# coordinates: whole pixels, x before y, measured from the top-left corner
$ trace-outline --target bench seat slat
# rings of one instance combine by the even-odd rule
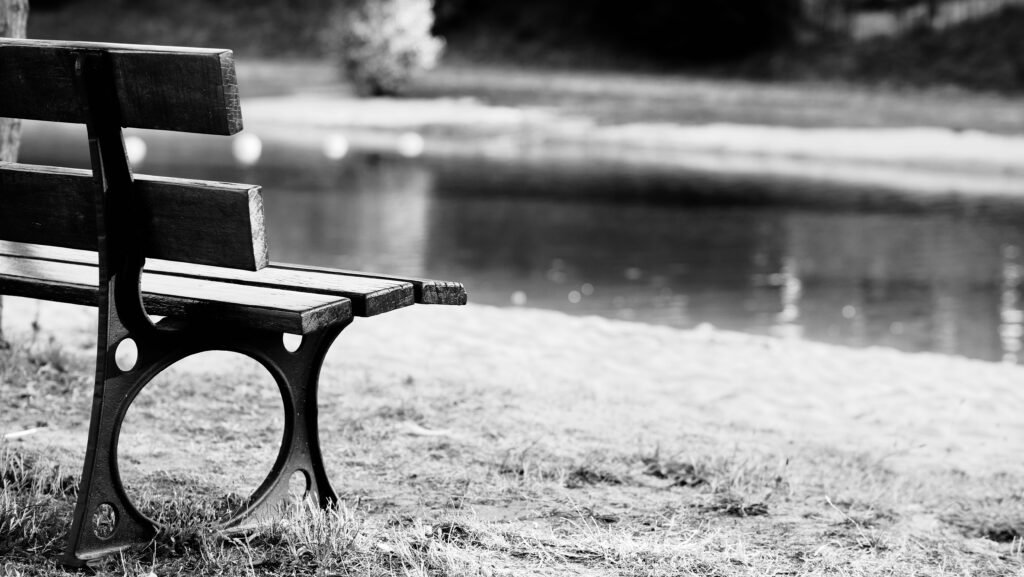
[[[135,187],[139,200],[139,224],[145,233],[143,254],[149,257],[257,271],[268,263],[264,224],[261,188],[253,185],[137,175]],[[0,239],[89,250],[97,249],[94,191],[96,184],[89,170],[0,162]]]
[[[143,297],[147,312],[154,315],[195,317],[215,322],[220,321],[253,328],[303,334],[352,317],[352,308],[349,299],[332,295],[242,285],[159,274],[144,274],[142,282]],[[21,257],[0,256],[0,294],[31,297],[83,305],[96,306],[98,299],[97,266]]]
[[[238,271],[200,265],[191,265],[155,260],[147,263],[147,270],[157,273],[200,279],[208,279],[248,286],[283,287],[296,291],[321,293],[347,297],[352,301],[355,315],[365,317],[373,316],[415,304],[414,291],[412,283],[310,272],[297,271],[271,266],[256,272]]]
[[[419,304],[446,305],[467,305],[467,294],[462,283],[402,276],[387,275],[357,271],[272,262],[270,266],[271,268],[322,274],[406,282],[411,284],[415,293],[415,302]]]
[[[258,272],[235,271],[196,265],[186,265],[157,260],[149,260],[146,268],[148,272],[161,273],[270,287],[277,286],[287,287],[291,290],[305,290],[348,297],[352,300],[355,316],[372,316],[418,302],[428,304],[466,304],[465,292],[461,284],[419,279],[411,281],[395,277],[371,276],[366,273],[341,274],[338,270],[274,263]],[[0,241],[0,254],[47,259],[83,264],[95,265],[97,256],[94,252]]]

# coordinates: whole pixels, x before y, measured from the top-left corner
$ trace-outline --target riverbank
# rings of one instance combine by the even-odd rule
[[[591,163],[836,182],[925,193],[1018,195],[1024,188],[1024,113],[1016,98],[941,91],[900,92],[822,84],[793,84],[699,79],[672,75],[561,72],[464,66],[443,68],[426,76],[402,99],[357,99],[325,62],[242,61],[238,65],[247,129],[258,137],[322,147],[326,154],[341,141],[346,149],[383,151],[397,154],[496,159],[516,163]]]
[[[451,521],[468,537],[453,543],[461,563],[501,574],[577,571],[600,575],[642,570],[661,575],[704,566],[702,574],[743,575],[777,572],[807,576],[829,568],[852,575],[915,575],[926,566],[934,574],[1006,575],[1022,569],[1018,543],[1024,510],[1017,499],[1024,469],[1018,457],[1024,447],[1022,367],[879,349],[855,350],[702,329],[689,331],[525,309],[501,309],[471,305],[460,309],[420,307],[353,324],[327,357],[321,388],[321,426],[329,469],[361,530],[358,546],[326,566],[345,562]],[[171,502],[211,499],[251,490],[272,461],[282,419],[272,380],[253,362],[228,354],[209,354],[184,362],[146,389],[128,415],[121,447],[122,471],[131,490],[155,508]],[[41,430],[7,443],[6,449],[76,471],[83,447],[89,401],[93,310],[10,298],[3,328],[30,359],[28,382],[4,382],[3,433],[42,426]],[[163,550],[155,572],[162,575],[185,561]],[[151,555],[143,551],[126,562],[146,569]],[[248,550],[258,558],[277,550],[268,543]],[[25,333],[34,321],[40,329],[33,337]],[[55,379],[66,390],[54,395]]]
[[[328,62],[316,60],[241,60],[237,63],[245,129],[235,153],[256,154],[256,160],[238,157],[243,164],[257,161],[261,142],[283,146],[336,161],[353,151],[468,162],[485,161],[523,167],[598,166],[609,169],[688,173],[751,179],[849,185],[847,189],[954,199],[959,196],[1019,197],[1024,189],[1024,109],[1018,98],[934,90],[899,91],[818,83],[774,83],[704,79],[668,74],[573,72],[469,66],[447,66],[424,76],[404,98],[357,98]],[[214,138],[141,131],[153,158],[179,158],[190,150],[221,149],[221,156],[232,152],[232,143]],[[25,150],[64,151],[83,136],[70,125],[25,123]]]

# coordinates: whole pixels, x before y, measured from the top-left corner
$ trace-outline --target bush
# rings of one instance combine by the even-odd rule
[[[624,64],[636,57],[651,63],[671,66],[721,63],[788,45],[795,38],[804,0],[436,0],[437,30],[449,38],[453,49],[477,57],[481,53],[500,60],[525,56],[531,64],[561,53],[576,51],[578,62],[586,66],[590,55],[618,56]]]
[[[343,72],[361,95],[395,95],[415,76],[435,66],[443,50],[444,42],[431,34],[434,19],[433,0],[344,0],[332,13],[327,32],[328,50],[337,56]]]

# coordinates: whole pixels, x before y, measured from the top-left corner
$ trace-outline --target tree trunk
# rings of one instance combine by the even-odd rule
[[[28,0],[0,0],[0,37],[12,37],[21,38],[25,37],[29,7]],[[20,141],[20,120],[0,118],[0,161],[7,161],[12,162],[16,160]],[[0,326],[0,346],[4,345],[2,326]],[[0,321],[2,321],[3,303],[0,297]]]

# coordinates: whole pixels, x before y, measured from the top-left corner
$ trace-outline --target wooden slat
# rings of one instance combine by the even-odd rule
[[[307,292],[312,292],[345,297],[351,299],[354,315],[368,317],[414,304],[414,290],[411,283],[399,281],[333,274],[314,271],[293,270],[271,266],[257,272],[238,271],[199,265],[191,265],[153,259],[146,262],[146,274],[168,274],[183,277]],[[94,266],[98,263],[96,252],[0,241],[0,255],[30,258]]]
[[[0,38],[0,116],[62,122],[84,123],[85,117],[75,86],[75,55],[82,52],[99,51],[110,53],[123,126],[199,133],[229,135],[241,132],[242,125],[233,56],[230,50],[136,45]]]
[[[448,305],[467,305],[468,297],[463,284],[452,281],[435,280],[412,277],[381,274],[301,265],[278,263],[271,263],[270,267],[298,271],[312,272],[405,282],[411,283],[415,292],[415,301],[419,304]]]
[[[258,186],[138,175],[136,179],[136,192],[140,197],[141,227],[145,234],[144,254],[148,257],[257,271],[268,264],[262,198]],[[0,163],[0,239],[96,251],[97,239],[93,191],[96,185],[91,172],[86,170],[5,163]]]
[[[147,269],[154,273],[169,274],[190,278],[207,279],[252,286],[286,288],[290,290],[331,294],[348,298],[353,302],[353,314],[366,318],[415,304],[415,293],[412,283],[379,279],[375,279],[282,268],[271,265],[257,272],[239,271],[199,265],[191,265],[155,260],[147,263]]]
[[[203,318],[205,322],[222,322],[252,328],[302,334],[351,318],[352,309],[350,300],[339,296],[241,285],[158,274],[144,274],[142,282],[144,303],[148,313],[154,315]],[[96,307],[98,300],[98,274],[95,266],[0,255],[0,294],[30,297]]]

